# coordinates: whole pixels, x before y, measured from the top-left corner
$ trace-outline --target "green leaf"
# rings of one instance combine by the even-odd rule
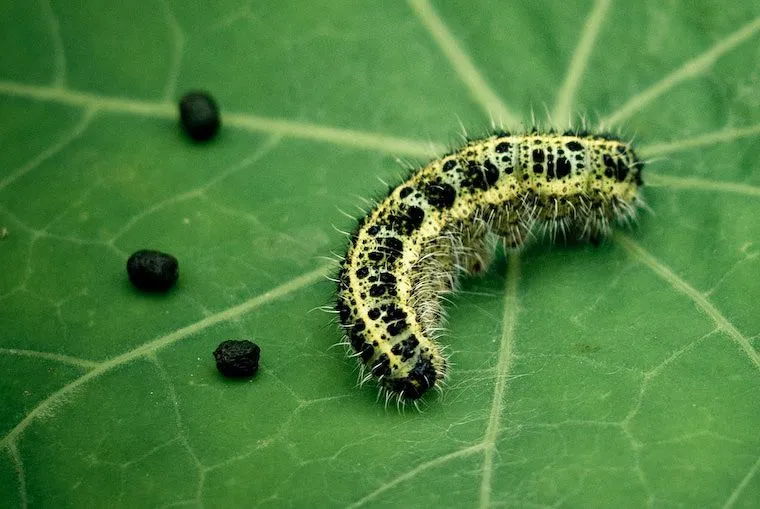
[[[0,507],[30,507],[696,507],[751,508],[760,501],[760,326],[760,221],[760,8],[756,2],[504,2],[253,2],[127,2],[45,0],[0,4],[0,487]],[[654,212],[600,246],[534,244],[518,256],[499,256],[484,277],[467,280],[448,306],[451,376],[443,394],[426,397],[421,412],[376,403],[374,387],[356,388],[356,364],[334,345],[341,336],[330,315],[313,310],[333,300],[331,252],[342,254],[347,240],[336,230],[351,230],[363,197],[380,197],[403,174],[394,157],[418,165],[459,143],[460,123],[472,137],[488,132],[491,120],[530,128],[532,112],[542,125],[587,121],[634,137],[639,151],[647,160],[645,197]],[[128,284],[124,261],[139,248],[164,249],[180,259],[180,284],[166,295],[144,295]],[[191,144],[178,128],[176,101],[184,90],[208,89],[222,105],[223,125],[219,137],[208,144]],[[250,337],[262,347],[261,371],[250,381],[224,380],[210,356],[219,341]]]

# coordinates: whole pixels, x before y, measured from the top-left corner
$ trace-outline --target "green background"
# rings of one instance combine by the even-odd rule
[[[760,143],[760,6],[755,0],[720,1],[552,2],[305,2],[40,0],[0,3],[0,443],[0,507],[205,507],[690,507],[751,508],[760,505]],[[332,316],[314,309],[332,302],[331,257],[342,254],[353,217],[400,178],[405,164],[420,164],[459,142],[463,126],[472,137],[488,132],[491,122],[564,124],[570,115],[632,136],[647,164],[644,195],[653,211],[600,246],[537,244],[508,260],[501,254],[484,277],[465,281],[447,309],[452,372],[445,392],[425,398],[421,411],[382,406],[372,386],[356,387],[356,366],[344,356]],[[127,255],[143,246],[166,250],[180,258],[180,284],[166,295],[143,295],[129,286],[124,268]],[[201,147],[181,136],[175,102],[184,90],[210,89],[223,109],[223,128],[216,140]],[[262,346],[262,369],[251,381],[226,381],[216,372],[211,353],[220,340],[250,337]]]

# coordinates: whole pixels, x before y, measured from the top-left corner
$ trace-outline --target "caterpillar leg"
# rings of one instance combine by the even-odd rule
[[[495,248],[494,236],[488,230],[487,226],[483,223],[482,227],[467,229],[462,232],[462,237],[456,252],[457,265],[461,267],[466,274],[478,274],[486,270],[493,260]]]
[[[439,297],[451,292],[456,284],[454,264],[449,247],[446,242],[440,241],[438,250],[430,253],[416,263],[410,272],[414,274],[412,281],[412,291],[409,304],[414,309],[420,323],[427,329],[440,321],[443,315],[443,308]]]
[[[508,214],[502,220],[494,224],[494,232],[501,237],[505,250],[512,251],[520,250],[525,244],[530,236],[534,221],[531,219],[510,218]]]
[[[595,246],[599,246],[601,242],[611,231],[609,220],[601,214],[590,211],[582,222],[576,221],[571,224],[569,230],[572,236],[583,241],[589,242]]]

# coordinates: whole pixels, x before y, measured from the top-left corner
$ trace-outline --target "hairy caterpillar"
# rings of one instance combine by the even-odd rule
[[[387,399],[415,400],[445,379],[447,363],[435,338],[442,316],[441,295],[452,290],[460,273],[476,273],[488,265],[494,250],[493,235],[502,237],[505,248],[520,249],[534,230],[549,233],[552,239],[560,232],[596,242],[609,231],[611,222],[632,220],[641,201],[639,193],[642,165],[629,145],[612,136],[583,133],[533,133],[525,135],[498,134],[472,142],[458,150],[426,165],[397,187],[360,222],[340,267],[336,308],[349,345],[361,362],[363,382],[375,376]]]

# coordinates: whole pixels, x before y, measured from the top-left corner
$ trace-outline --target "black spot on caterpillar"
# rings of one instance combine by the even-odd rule
[[[612,222],[633,220],[641,200],[638,194],[643,165],[628,144],[612,136],[583,133],[544,134],[534,132],[523,136],[502,133],[468,143],[462,148],[424,166],[399,185],[361,221],[340,267],[336,309],[349,344],[361,362],[363,381],[375,377],[387,399],[416,400],[443,381],[448,366],[434,335],[442,318],[441,295],[453,289],[460,274],[482,271],[489,263],[493,253],[493,235],[500,236],[506,248],[520,249],[534,230],[548,233],[553,240],[558,232],[596,243],[609,232]]]

